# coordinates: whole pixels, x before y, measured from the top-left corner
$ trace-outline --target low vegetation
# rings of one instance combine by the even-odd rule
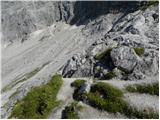
[[[100,82],[91,87],[91,92],[87,94],[87,98],[90,105],[97,108],[101,110],[105,110],[112,113],[116,113],[118,112],[125,115],[130,118],[135,118],[144,119],[142,118],[148,119],[155,118],[155,119],[159,118],[159,114],[151,111],[142,111],[138,110],[135,108],[130,106],[127,102],[123,100],[123,92],[120,90],[106,83],[102,83]]]
[[[143,55],[145,51],[144,48],[134,48],[135,53],[139,56],[142,56]]]
[[[134,118],[143,119],[158,119],[159,118],[159,114],[154,112],[155,111],[142,110],[138,110],[134,107],[128,106],[127,105],[125,109],[123,109],[123,113],[129,118],[133,118],[136,119]]]
[[[116,77],[116,75],[112,70],[110,73],[109,71],[106,75],[105,73],[105,77],[104,75],[105,79],[108,79],[106,80],[111,79]]]
[[[99,83],[93,85],[89,93],[84,93],[79,95],[81,96],[80,98],[82,99],[77,99],[79,96],[76,92],[76,96],[76,100],[80,100],[85,101],[90,105],[98,109],[107,111],[108,112],[112,113],[116,113],[118,112],[125,115],[130,118],[135,118],[144,119],[142,118],[149,119],[153,118],[157,119],[159,117],[158,113],[157,113],[150,111],[149,112],[144,110],[143,112],[141,109],[141,111],[131,106],[125,100],[124,102],[123,96],[123,92],[117,88],[109,84],[101,82],[97,82]],[[78,92],[78,87],[77,90]]]
[[[79,111],[82,109],[82,106],[78,105],[78,102],[72,102],[74,103],[70,103],[72,104],[68,106],[63,110],[62,115],[62,119],[79,119],[78,112]]]
[[[112,50],[112,48],[109,48],[107,49],[103,52],[99,54],[98,53],[95,57],[96,60],[102,60],[107,57],[110,57],[110,54]]]
[[[130,85],[126,87],[126,90],[130,92],[145,93],[153,95],[155,95],[159,96],[159,83],[157,82],[158,83],[146,84],[142,84],[144,85],[138,84]]]
[[[96,84],[91,87],[91,92],[87,94],[87,98],[90,105],[92,105],[92,106],[102,110],[106,110],[106,111],[114,113],[118,112],[122,112],[124,108],[126,105],[125,101],[122,98],[123,94],[122,91],[106,83],[104,83],[100,82]]]
[[[85,83],[85,80],[79,79],[76,80],[72,83],[71,84],[72,87],[79,88]]]
[[[56,100],[56,97],[59,90],[63,82],[61,75],[54,75],[50,81],[45,85],[44,85],[37,87],[34,88],[30,90],[24,98],[20,101],[18,101],[14,107],[10,117],[8,118],[12,118],[29,119],[34,119],[43,118],[47,118],[50,113],[53,109],[59,105],[59,101]]]

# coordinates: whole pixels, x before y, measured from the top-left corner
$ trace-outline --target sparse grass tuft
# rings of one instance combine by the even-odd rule
[[[95,57],[96,60],[102,60],[107,57],[110,57],[110,54],[112,50],[112,48],[109,48],[107,49],[103,52],[99,54],[98,53]]]
[[[108,72],[107,75],[106,73],[104,77],[106,78],[104,79],[111,79],[117,76],[116,75],[112,70],[111,72]]]
[[[126,89],[127,91],[132,92],[145,93],[153,95],[155,95],[159,96],[159,83],[154,83],[152,84],[142,84],[144,85],[136,84],[127,86]]]
[[[79,119],[78,112],[79,111],[81,110],[82,106],[78,105],[78,102],[72,102],[74,103],[70,103],[72,104],[68,106],[62,111],[62,118],[65,119]]]
[[[37,87],[34,88],[30,90],[27,94],[21,101],[17,102],[13,109],[13,110],[10,117],[8,118],[15,118],[26,119],[30,119],[47,118],[50,113],[53,109],[59,105],[59,101],[56,100],[56,97],[59,90],[63,82],[61,75],[54,75],[50,81],[45,85],[44,85]]]
[[[135,53],[139,56],[142,56],[143,55],[145,51],[144,48],[134,48]]]

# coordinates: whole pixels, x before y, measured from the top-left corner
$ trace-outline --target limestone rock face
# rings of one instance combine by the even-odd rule
[[[159,29],[158,26],[158,9],[155,5],[155,7],[150,7],[143,11],[142,10],[138,10],[133,12],[121,15],[119,16],[122,16],[118,19],[117,19],[113,17],[112,18],[113,24],[109,24],[112,26],[105,28],[109,31],[106,33],[100,35],[103,37],[101,37],[94,42],[88,50],[86,50],[86,56],[90,56],[89,57],[83,65],[78,67],[78,68],[73,75],[74,76],[93,76],[90,72],[91,68],[89,62],[92,56],[96,56],[96,55],[101,53],[107,49],[112,47],[112,50],[110,54],[111,59],[106,59],[98,61],[95,58],[93,61],[93,72],[95,76],[94,77],[100,78],[104,79],[105,73],[106,75],[109,71],[113,71],[116,69],[117,78],[121,79],[130,80],[138,80],[143,79],[154,76],[154,75],[158,75],[158,67],[159,69],[158,63],[159,59],[158,54],[159,46],[158,48],[159,43],[158,34]],[[107,14],[96,19],[94,23],[95,24],[92,24],[93,20],[86,26],[87,30],[89,29],[93,30],[88,33],[94,34],[99,30],[105,29],[104,25],[110,23],[109,20],[105,20],[107,15],[107,19],[108,18],[112,16]],[[144,55],[140,56],[137,55],[133,49],[137,47],[142,48],[145,50]],[[95,29],[95,27],[99,26],[99,22],[101,26],[102,27],[97,27],[100,29]],[[110,65],[112,62],[114,66]],[[123,73],[125,70],[125,74]],[[101,22],[98,21],[100,20]],[[93,52],[88,52],[91,51]]]
[[[71,2],[59,2],[47,1],[49,2],[41,1],[36,1],[38,2],[30,1],[21,1],[17,2],[15,1],[11,2],[6,1],[2,2],[2,18],[3,38],[5,42],[8,41],[14,41],[17,39],[22,42],[28,38],[30,33],[37,30],[51,25],[57,21],[70,21],[70,20],[73,16],[73,3]]]
[[[123,12],[127,9],[128,11],[135,10],[136,10],[138,5],[139,5],[139,2],[132,2],[134,3],[129,2],[105,1],[96,2],[96,1],[91,2],[85,1],[71,1],[73,2],[65,1],[33,1],[17,1],[19,2],[14,1],[10,2],[11,1],[3,1],[2,4],[2,30],[3,28],[2,34],[3,42],[8,43],[8,42],[12,43],[18,40],[18,41],[22,42],[26,40],[30,35],[32,32],[43,28],[47,26],[49,26],[59,21],[62,21],[72,25],[74,24],[79,25],[85,25],[96,19],[97,23],[93,23],[95,24],[100,24],[98,25],[94,26],[96,27],[100,30],[101,29],[110,29],[111,25],[106,23],[108,22],[112,22],[105,19],[97,19],[98,16],[107,14],[107,13],[119,11]]]
[[[142,74],[149,76],[154,76],[158,74],[158,67],[159,69],[158,63],[159,59],[158,61],[158,54],[157,54],[153,51],[147,51],[150,52],[145,54],[146,56],[140,60],[138,62],[137,67],[136,65],[134,72],[133,70],[133,74],[140,74],[144,73]]]
[[[133,50],[130,48],[126,46],[120,46],[122,47],[113,48],[111,52],[111,57],[113,62],[116,67],[119,67],[126,70],[126,71],[131,72],[134,68],[137,62],[137,59],[135,55],[134,54]]]

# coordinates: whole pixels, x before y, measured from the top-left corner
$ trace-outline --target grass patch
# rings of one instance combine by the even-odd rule
[[[105,97],[105,98],[109,99],[122,97],[123,96],[123,92],[115,87],[109,84],[101,82],[98,82],[98,83],[92,86],[91,88],[91,92],[96,93],[98,92],[99,93]]]
[[[130,118],[145,118],[147,119],[156,118],[154,119],[158,118],[158,114],[153,112],[141,111],[140,111],[135,108],[130,106],[127,102],[123,100],[123,92],[120,90],[114,87],[113,86],[106,83],[99,82],[91,87],[91,92],[87,94],[87,100],[90,105],[101,110],[104,110],[111,113],[116,113],[118,112],[125,115]]]
[[[110,72],[108,72],[108,73],[104,75],[105,79],[111,79],[116,77],[116,74],[112,71]]]
[[[73,97],[76,100],[81,101],[81,100],[86,102],[90,105],[100,110],[104,110],[111,113],[116,113],[118,112],[125,115],[126,116],[130,118],[148,119],[157,119],[159,118],[159,114],[152,111],[147,111],[139,110],[134,107],[130,106],[123,98],[123,92],[119,89],[109,84],[101,82],[98,82],[98,83],[91,86],[91,89],[89,93],[85,93],[81,94],[78,93],[79,90],[83,84],[82,83],[74,86],[78,86],[77,87],[74,92]],[[78,83],[80,83],[79,81]]]
[[[72,102],[74,103],[70,103],[72,104],[68,106],[62,111],[62,119],[79,119],[78,112],[78,111],[82,109],[82,106],[78,105],[78,102]]]
[[[112,48],[109,48],[107,49],[103,52],[99,54],[98,53],[95,57],[96,60],[102,60],[106,58],[106,57],[110,57],[110,54],[112,50]]]
[[[59,105],[59,101],[56,100],[56,97],[59,90],[63,82],[61,75],[54,75],[50,81],[45,85],[44,85],[37,87],[34,88],[30,90],[27,94],[21,101],[17,102],[13,109],[13,110],[10,117],[8,118],[12,118],[29,119],[34,119],[43,118],[47,118],[50,113],[53,109]]]
[[[104,83],[100,82],[96,84],[91,87],[91,92],[87,94],[87,98],[90,105],[92,105],[92,106],[102,110],[105,110],[109,112],[114,113],[122,111],[126,103],[120,98],[124,95],[123,94],[122,91],[106,83]]]
[[[127,107],[123,110],[123,114],[124,112],[126,116],[130,118],[134,118],[135,120],[135,118],[142,119],[158,119],[159,118],[159,114],[154,112],[155,111],[149,111],[141,110],[137,110],[136,108],[129,106],[125,106]]]
[[[134,48],[135,53],[139,56],[142,56],[143,55],[145,51],[144,48]]]
[[[122,114],[123,110],[124,109],[125,109],[126,104],[124,100],[123,102],[123,100],[119,98],[113,99],[105,99],[100,95],[98,93],[94,93],[90,92],[92,93],[87,94],[87,99],[90,105],[101,110],[104,110],[111,113],[114,113],[121,112]]]
[[[73,82],[71,84],[72,87],[79,88],[85,83],[85,80],[78,79]]]
[[[155,95],[159,96],[159,83],[155,83],[151,84],[143,84],[145,85],[136,84],[127,86],[125,89],[130,92],[145,93],[153,95]]]

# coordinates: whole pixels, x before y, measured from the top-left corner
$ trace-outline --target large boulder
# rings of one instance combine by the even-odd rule
[[[120,46],[122,47],[113,48],[111,52],[111,58],[113,62],[116,67],[120,68],[126,72],[131,72],[133,70],[137,63],[137,59],[132,49],[126,46]]]

